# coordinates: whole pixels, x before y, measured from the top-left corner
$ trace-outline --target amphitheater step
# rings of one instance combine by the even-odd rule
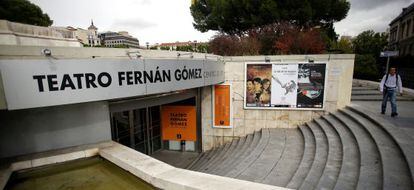
[[[232,141],[231,143],[226,143],[224,147],[211,158],[208,163],[204,164],[205,165],[198,169],[198,171],[207,172],[210,170],[212,170],[212,168],[216,162],[226,154],[230,147],[236,143],[236,141]]]
[[[254,163],[263,152],[269,140],[269,130],[267,129],[262,129],[260,134],[261,134],[259,139],[256,145],[251,146],[251,151],[247,152],[246,153],[241,159],[242,161],[240,162],[234,167],[232,169],[229,173],[226,174],[226,176],[236,178]]]
[[[299,129],[286,129],[286,145],[281,158],[280,159],[269,174],[266,176],[262,182],[268,184],[279,186],[286,186],[292,177],[299,166],[301,160],[303,155],[303,151],[304,144],[303,137]]]
[[[349,190],[355,189],[358,181],[360,161],[360,157],[358,145],[355,137],[351,131],[344,125],[332,115],[327,115],[322,117],[327,122],[337,131],[341,140],[342,144],[342,160],[340,172],[334,188],[334,189]]]
[[[390,135],[380,127],[377,126],[367,119],[359,114],[349,109],[345,109],[341,111],[350,117],[355,121],[361,126],[365,127],[372,136],[378,147],[380,154],[382,162],[383,174],[383,189],[413,189],[410,173],[409,167],[405,158],[398,145]]]
[[[340,170],[342,163],[342,143],[338,134],[335,130],[326,120],[320,119],[315,119],[315,121],[321,128],[324,132],[327,137],[328,141],[328,153],[327,162],[324,169],[323,173],[316,188],[317,189],[333,189],[336,183]]]
[[[222,169],[217,167],[217,166],[224,161],[233,154],[235,150],[237,150],[236,146],[237,147],[239,145],[240,141],[239,139],[235,139],[237,140],[233,140],[228,148],[228,150],[224,152],[219,156],[218,157],[215,161],[210,163],[203,171],[203,172],[208,173],[212,173],[216,171]]]
[[[220,170],[216,174],[220,175],[225,176],[232,170],[233,170],[235,166],[236,166],[256,147],[258,142],[260,139],[260,134],[261,133],[256,131],[253,136],[248,136],[248,137],[245,142],[243,147],[237,151],[235,155],[231,159],[227,165],[223,165],[225,166]]]
[[[282,156],[283,152],[285,149],[286,134],[285,129],[269,129],[269,134],[270,134],[268,143],[265,148],[262,154],[258,157],[256,161],[241,174],[237,178],[239,179],[252,181],[257,182],[262,182],[266,176],[270,175],[269,174],[278,162]]]
[[[300,189],[314,189],[317,185],[321,176],[322,176],[327,160],[328,154],[328,142],[327,138],[325,134],[319,126],[314,122],[308,122],[307,125],[312,131],[315,137],[316,147],[316,151],[314,161],[308,174],[303,182],[299,188]]]
[[[309,172],[314,161],[316,146],[315,138],[313,132],[306,126],[299,126],[299,128],[303,136],[304,140],[304,151],[301,162],[300,163],[298,168],[286,187],[288,188],[295,189],[299,188]]]
[[[344,190],[359,189],[363,190],[378,189],[414,189],[414,145],[413,138],[391,124],[381,121],[356,107],[350,107],[345,109],[326,115],[293,129],[263,129],[245,137],[233,140],[232,142],[202,154],[188,168],[192,170],[240,179],[295,189],[333,189]]]
[[[354,135],[360,151],[360,169],[357,186],[357,189],[382,189],[382,169],[380,157],[377,145],[375,143],[371,135],[364,128],[359,126],[355,121],[345,115],[341,112],[336,112],[332,115],[351,131],[353,135]]]

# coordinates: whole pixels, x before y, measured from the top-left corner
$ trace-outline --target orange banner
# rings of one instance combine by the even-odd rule
[[[181,140],[192,141],[196,141],[196,106],[162,106],[161,110],[162,118],[161,116],[162,122],[162,140],[175,140],[179,141]]]
[[[229,85],[215,85],[214,88],[214,126],[217,127],[231,128],[231,86]]]

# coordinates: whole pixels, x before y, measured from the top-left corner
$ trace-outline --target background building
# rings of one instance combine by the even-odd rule
[[[389,43],[390,49],[395,50],[399,50],[400,57],[401,56],[410,55],[414,55],[414,19],[414,3],[409,6],[405,8],[402,9],[402,13],[397,17],[393,20],[391,22],[389,26],[390,26],[390,41]]]
[[[125,31],[115,32],[107,31],[109,32],[100,33],[99,36],[102,42],[102,45],[106,47],[122,47],[139,48],[139,40],[136,38],[128,34],[129,33]]]
[[[91,21],[91,25],[88,28],[88,43],[91,47],[96,46],[101,46],[101,41],[99,37],[98,38],[98,34],[97,30],[99,29],[95,26],[94,27],[93,21]]]

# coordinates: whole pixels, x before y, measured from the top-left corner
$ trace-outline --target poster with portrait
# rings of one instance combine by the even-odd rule
[[[271,104],[275,107],[296,107],[297,93],[297,89],[298,69],[297,65],[291,64],[272,64],[272,86],[271,91],[273,92],[271,98]]]
[[[246,94],[245,98],[246,102],[246,107],[270,107],[271,91],[272,64],[249,64],[246,68]]]
[[[310,109],[321,110],[324,106],[326,71],[326,63],[246,63],[245,90],[244,100],[246,109]]]
[[[298,76],[297,103],[297,108],[321,108],[323,107],[325,87],[325,82],[326,64],[312,64],[306,63],[308,64],[298,64],[299,72]]]

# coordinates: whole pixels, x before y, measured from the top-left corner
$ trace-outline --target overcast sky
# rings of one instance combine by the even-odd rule
[[[29,0],[42,8],[54,21],[54,26],[72,26],[86,29],[90,24],[92,18],[99,32],[108,31],[127,31],[140,40],[140,44],[144,45],[146,41],[152,44],[165,42],[186,41],[192,40],[203,41],[208,41],[216,32],[201,33],[194,29],[192,25],[193,20],[189,8],[191,0],[89,0]],[[353,36],[365,30],[372,29],[378,32],[382,32],[386,30],[390,21],[401,13],[401,9],[411,4],[414,0],[350,0],[351,4],[351,9],[348,14],[347,18],[335,24],[336,32],[341,35],[349,35]]]

